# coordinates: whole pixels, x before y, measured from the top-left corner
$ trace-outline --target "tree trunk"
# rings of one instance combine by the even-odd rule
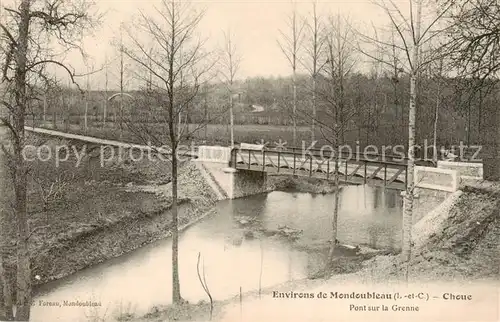
[[[407,187],[404,198],[403,221],[403,234],[402,257],[404,261],[409,261],[411,256],[411,238],[413,207],[413,201],[414,197],[413,193],[414,187],[414,157],[415,135],[416,105],[416,74],[412,73],[410,77],[410,96],[409,119],[408,157],[407,170]]]
[[[293,145],[295,148],[297,139],[296,134],[296,104],[297,96],[296,77],[296,71],[294,66],[293,73],[293,109],[292,113],[293,131]]]
[[[181,302],[180,286],[179,275],[179,264],[178,237],[179,237],[178,230],[178,221],[177,192],[178,186],[177,161],[175,144],[172,144],[173,148],[172,149],[172,301],[175,305]]]
[[[14,316],[13,313],[13,303],[12,284],[6,273],[6,269],[4,263],[4,254],[0,254],[0,321],[13,321]]]
[[[45,93],[43,103],[43,118],[44,124],[46,120],[47,106],[47,96]]]
[[[11,240],[16,237],[12,228],[15,226],[15,222],[13,222],[12,209],[10,205],[12,204],[13,192],[12,178],[9,174],[9,170],[7,160],[7,155],[0,149],[0,321],[13,321],[13,308],[12,279],[7,276],[7,270],[5,264],[5,260],[8,253],[7,248]],[[8,148],[10,138],[9,131],[6,125],[0,124],[0,146],[5,147],[7,151],[12,150]],[[0,115],[2,114],[0,110]]]
[[[315,141],[315,131],[316,111],[316,77],[317,76],[313,75],[313,80],[312,99],[312,111],[313,115],[311,127],[311,143]]]
[[[122,141],[123,137],[123,104],[122,99],[123,101],[123,95],[120,96],[119,108],[119,112],[118,110],[119,116],[118,124],[119,128],[119,140]]]
[[[422,0],[417,1],[417,13],[415,38],[413,52],[413,66],[410,77],[410,98],[409,113],[408,136],[408,152],[407,175],[407,186],[404,198],[403,211],[403,233],[402,258],[405,262],[409,262],[411,257],[412,239],[411,235],[413,223],[413,212],[414,190],[415,183],[414,181],[415,153],[414,146],[415,148],[416,118],[417,88],[417,81],[420,65],[419,61],[421,13],[422,7]],[[408,277],[408,266],[406,272],[406,277]]]
[[[232,89],[230,92],[229,104],[230,114],[230,144],[231,148],[234,147],[234,117],[233,102],[233,98]],[[230,86],[232,87],[232,83]]]
[[[334,253],[336,248],[338,225],[338,221],[339,203],[340,197],[339,174],[339,161],[340,155],[336,156],[334,171],[335,171],[335,189],[336,187],[335,195],[335,199],[334,210],[332,220],[332,239],[327,261],[325,272],[325,277],[327,277],[329,271],[333,268]]]
[[[436,164],[437,164],[438,159],[437,138],[437,132],[439,113],[440,100],[441,98],[440,84],[438,81],[437,88],[437,95],[435,113],[434,123],[433,134],[433,159]]]
[[[411,235],[413,223],[414,182],[414,151],[415,139],[416,97],[416,74],[412,73],[410,80],[410,98],[409,121],[408,157],[407,170],[407,187],[404,194],[403,209],[403,232],[402,257],[403,260],[408,263],[411,257],[412,239]],[[407,276],[407,270],[406,272],[406,278]]]
[[[28,50],[30,14],[30,0],[23,0],[20,5],[20,16],[18,42],[16,60],[14,97],[16,106],[16,110],[13,115],[13,127],[17,138],[13,140],[14,166],[13,171],[15,202],[14,210],[17,224],[17,276],[16,321],[29,321],[32,294],[31,293],[31,275],[30,258],[28,248],[28,228],[26,203],[27,193],[27,171],[23,156],[23,152],[25,141],[25,133],[24,129],[25,121],[25,113],[27,105],[26,88],[26,70]]]
[[[87,133],[88,127],[88,99],[86,103],[85,101],[85,106],[84,123],[84,132]]]
[[[106,120],[107,114],[106,116],[107,110],[107,99],[106,99],[103,105],[103,127],[104,129],[106,124]]]

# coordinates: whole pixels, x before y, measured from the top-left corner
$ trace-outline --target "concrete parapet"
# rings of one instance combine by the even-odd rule
[[[455,170],[439,168],[416,166],[414,173],[414,177],[415,187],[436,190],[451,192],[458,190],[459,183],[459,179],[457,171]]]
[[[438,160],[437,167],[441,169],[445,169],[456,170],[460,179],[475,180],[483,180],[484,177],[483,172],[483,164],[481,163],[461,162],[439,161]]]
[[[231,148],[227,147],[217,146],[199,146],[198,151],[198,160],[201,161],[220,163],[223,163],[228,165],[231,157]]]

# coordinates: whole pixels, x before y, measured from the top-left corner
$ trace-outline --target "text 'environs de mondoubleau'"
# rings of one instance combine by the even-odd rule
[[[327,298],[338,299],[393,299],[393,294],[389,293],[365,292],[350,292],[346,293],[342,292],[332,292],[326,293],[322,292],[322,298],[326,298],[324,295],[328,293]],[[318,297],[317,294],[309,292],[294,292],[292,291],[286,292],[272,291],[272,298],[287,298],[291,299],[296,298],[314,298]]]

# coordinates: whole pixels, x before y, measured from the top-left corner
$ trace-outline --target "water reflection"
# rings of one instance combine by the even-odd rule
[[[312,195],[307,193],[274,192],[247,198],[220,202],[217,206],[217,213],[183,232],[180,239],[180,275],[182,296],[191,302],[207,299],[198,278],[196,269],[198,254],[201,255],[208,285],[215,300],[223,300],[238,294],[241,286],[243,292],[271,286],[291,280],[304,278],[313,274],[323,267],[324,254],[298,245],[323,243],[331,238],[331,218],[334,207],[334,195]],[[162,240],[129,254],[82,271],[65,279],[46,285],[35,300],[65,301],[88,300],[101,301],[102,307],[94,309],[75,307],[49,308],[35,305],[33,309],[33,321],[87,321],[86,315],[96,314],[112,316],[121,311],[133,311],[140,314],[145,312],[154,305],[168,304],[171,296],[171,240]],[[349,186],[342,189],[340,201],[338,239],[342,242],[352,244],[366,244],[376,248],[398,248],[401,228],[401,211],[397,192],[358,186]],[[265,234],[281,226],[303,230],[300,240],[294,243],[286,239]]]

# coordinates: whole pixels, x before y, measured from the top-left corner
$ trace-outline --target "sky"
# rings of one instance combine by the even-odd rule
[[[207,46],[214,48],[223,44],[223,31],[231,30],[236,48],[242,57],[241,65],[237,75],[239,79],[257,76],[285,76],[291,74],[291,67],[278,46],[279,30],[286,30],[286,17],[291,13],[292,7],[290,0],[261,1],[257,0],[235,0],[217,1],[200,0],[191,2],[199,9],[205,8],[205,15],[199,27],[202,35],[207,41]],[[153,0],[97,0],[97,6],[101,12],[106,12],[102,24],[93,37],[86,37],[84,44],[84,48],[96,68],[102,65],[106,59],[115,59],[115,64],[111,64],[108,69],[109,77],[109,86],[116,88],[118,84],[119,67],[116,58],[118,53],[111,43],[120,34],[119,30],[122,23],[129,24],[132,18],[138,14],[140,9],[147,12],[159,1]],[[370,4],[370,0],[356,0],[352,1],[340,0],[318,1],[318,12],[324,15],[340,13],[349,16],[355,25],[370,25],[372,21],[377,24],[381,22],[381,14],[374,5]],[[84,72],[86,68],[80,56],[75,53],[70,56],[69,61],[77,71]],[[104,88],[104,71],[92,75],[90,82],[92,88]],[[296,4],[298,13],[305,16],[311,12],[312,6],[311,1],[300,1]]]

